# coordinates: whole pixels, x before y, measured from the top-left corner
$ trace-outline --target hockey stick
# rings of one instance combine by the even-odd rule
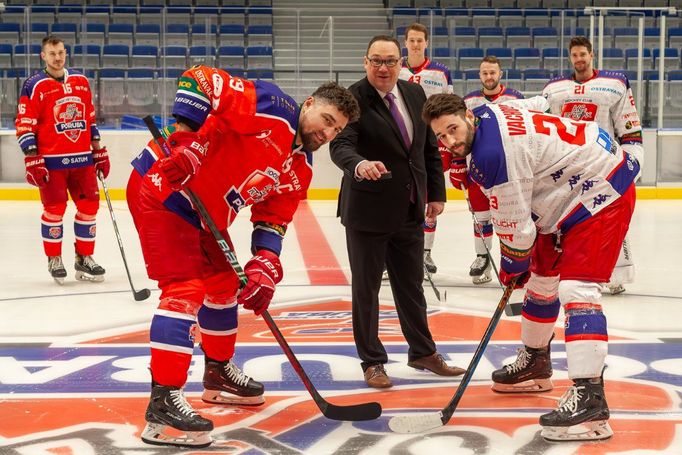
[[[422,432],[445,425],[450,420],[458,405],[468,385],[501,317],[503,311],[514,289],[518,277],[514,277],[505,289],[485,332],[452,399],[443,409],[436,413],[430,414],[424,414],[400,415],[392,417],[389,421],[388,425],[391,430],[398,433],[417,433]]]
[[[463,193],[474,222],[474,228],[482,241],[490,262],[500,285],[500,286],[504,287],[499,276],[499,273],[489,248],[485,242],[484,237],[469,198],[467,188],[463,188]],[[504,307],[504,311],[507,316],[519,316],[522,312],[523,302],[519,302],[515,303],[511,303]]]
[[[294,369],[323,415],[329,419],[347,421],[360,421],[377,419],[381,414],[382,409],[379,403],[373,402],[346,406],[329,403],[319,393],[311,381],[269,313],[266,309],[261,315]],[[184,188],[185,192],[214,237],[224,255],[239,278],[241,288],[248,282],[247,278],[234,253],[221,233],[200,199],[189,189]],[[168,157],[171,149],[158,129],[151,116],[146,116],[143,120],[152,134],[155,141]]]
[[[151,294],[150,290],[146,288],[138,290],[135,290],[131,277],[118,228],[113,209],[108,189],[101,171],[96,174],[97,175],[102,185],[115,233],[121,254],[130,286],[134,296],[134,301],[141,301],[147,299]]]
[[[424,272],[427,278],[427,279],[431,286],[439,302],[442,302],[440,292],[435,285],[432,279],[432,276],[430,272],[426,269],[426,266],[424,266]],[[444,291],[444,297],[446,300],[447,292],[447,291]]]

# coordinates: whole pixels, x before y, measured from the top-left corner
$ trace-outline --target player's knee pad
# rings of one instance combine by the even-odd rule
[[[583,303],[598,304],[601,299],[601,285],[595,282],[574,280],[561,280],[558,289],[559,299],[564,306],[571,303],[578,302]]]
[[[542,276],[531,272],[531,275],[527,284],[526,287],[527,292],[545,299],[551,298],[555,298],[558,294],[559,285],[560,281],[558,276]]]
[[[83,219],[94,219],[98,211],[99,207],[99,200],[87,199],[82,199],[75,202],[76,206],[79,213]]]
[[[217,273],[205,279],[204,282],[207,302],[219,305],[234,301],[239,290],[239,281],[235,273],[232,270],[228,271]]]
[[[44,207],[43,217],[47,220],[55,222],[56,221],[61,221],[65,213],[67,206],[67,202],[62,203],[46,205]]]
[[[194,279],[195,280],[177,281],[169,283],[159,283],[162,292],[161,294],[159,308],[161,310],[190,315],[195,316],[203,303],[205,295],[205,288],[202,280]]]

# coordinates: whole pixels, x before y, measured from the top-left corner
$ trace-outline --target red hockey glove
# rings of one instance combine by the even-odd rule
[[[453,158],[450,164],[450,168],[449,177],[452,184],[455,188],[462,190],[466,189],[468,186],[468,176],[467,169],[466,158]]]
[[[438,142],[439,146],[439,151],[441,159],[443,173],[449,170],[450,168],[450,163],[453,157],[453,155],[449,152],[447,150],[444,146],[441,145],[440,141]]]
[[[107,150],[105,147],[92,151],[96,175],[101,172],[103,178],[107,178],[109,174],[110,170],[110,163]]]
[[[159,171],[162,172],[169,184],[170,188],[174,191],[179,191],[185,186],[198,171],[202,160],[205,155],[208,144],[197,133],[187,132],[175,132],[168,137],[168,141],[171,147],[171,156],[159,160],[158,167]]]
[[[283,276],[283,270],[278,256],[273,252],[266,250],[259,250],[253,258],[245,265],[244,269],[245,273],[248,278],[248,282],[240,292],[237,298],[237,302],[243,305],[245,309],[253,310],[256,315],[259,315],[267,309],[272,299],[275,289],[275,285],[280,282]]]
[[[29,184],[42,188],[46,185],[49,179],[49,174],[43,157],[39,155],[25,156],[26,180]]]
[[[501,283],[506,287],[510,284],[513,278],[516,278],[514,289],[522,289],[530,278],[530,272],[526,271],[519,273],[508,273],[501,269],[499,275]]]

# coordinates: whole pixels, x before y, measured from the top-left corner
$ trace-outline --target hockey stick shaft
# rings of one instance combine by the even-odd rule
[[[441,301],[441,296],[440,291],[439,291],[434,283],[430,271],[429,273],[425,266],[424,271],[428,281],[434,292],[439,302]]]
[[[392,418],[389,422],[389,427],[394,431],[400,433],[416,433],[425,431],[445,425],[450,420],[456,409],[473,375],[492,336],[511,295],[516,285],[517,277],[514,277],[505,289],[476,350],[473,355],[465,373],[454,395],[448,404],[440,411],[434,414],[420,415],[399,415]]]
[[[485,249],[500,286],[504,287],[500,278],[497,266],[486,243],[479,223],[470,201],[467,188],[463,188],[463,193],[474,222],[474,228],[483,243]],[[523,305],[522,304],[512,304],[505,306],[504,311],[507,316],[517,316],[521,314],[520,307]]]
[[[118,227],[107,186],[104,178],[101,172],[98,172],[97,175],[102,185],[105,197],[110,214],[115,234],[121,254],[128,280],[135,299],[137,301],[144,300],[149,297],[151,293],[150,290],[145,288],[138,291],[135,290],[129,269]]]
[[[335,420],[341,420],[356,421],[377,419],[381,414],[381,406],[376,402],[347,406],[333,405],[325,400],[318,392],[268,311],[264,310],[262,316],[281,348],[316,404],[325,417]],[[206,209],[202,201],[189,189],[185,187],[184,191],[187,195],[214,237],[224,255],[236,273],[242,288],[248,280],[234,253]],[[155,141],[167,156],[170,156],[170,148],[151,117],[147,116],[143,119],[153,136]]]

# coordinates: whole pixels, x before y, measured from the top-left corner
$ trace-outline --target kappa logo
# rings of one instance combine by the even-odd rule
[[[162,187],[163,179],[158,173],[153,173],[155,174],[149,174],[149,177],[153,185],[157,187],[159,191],[162,191]]]

